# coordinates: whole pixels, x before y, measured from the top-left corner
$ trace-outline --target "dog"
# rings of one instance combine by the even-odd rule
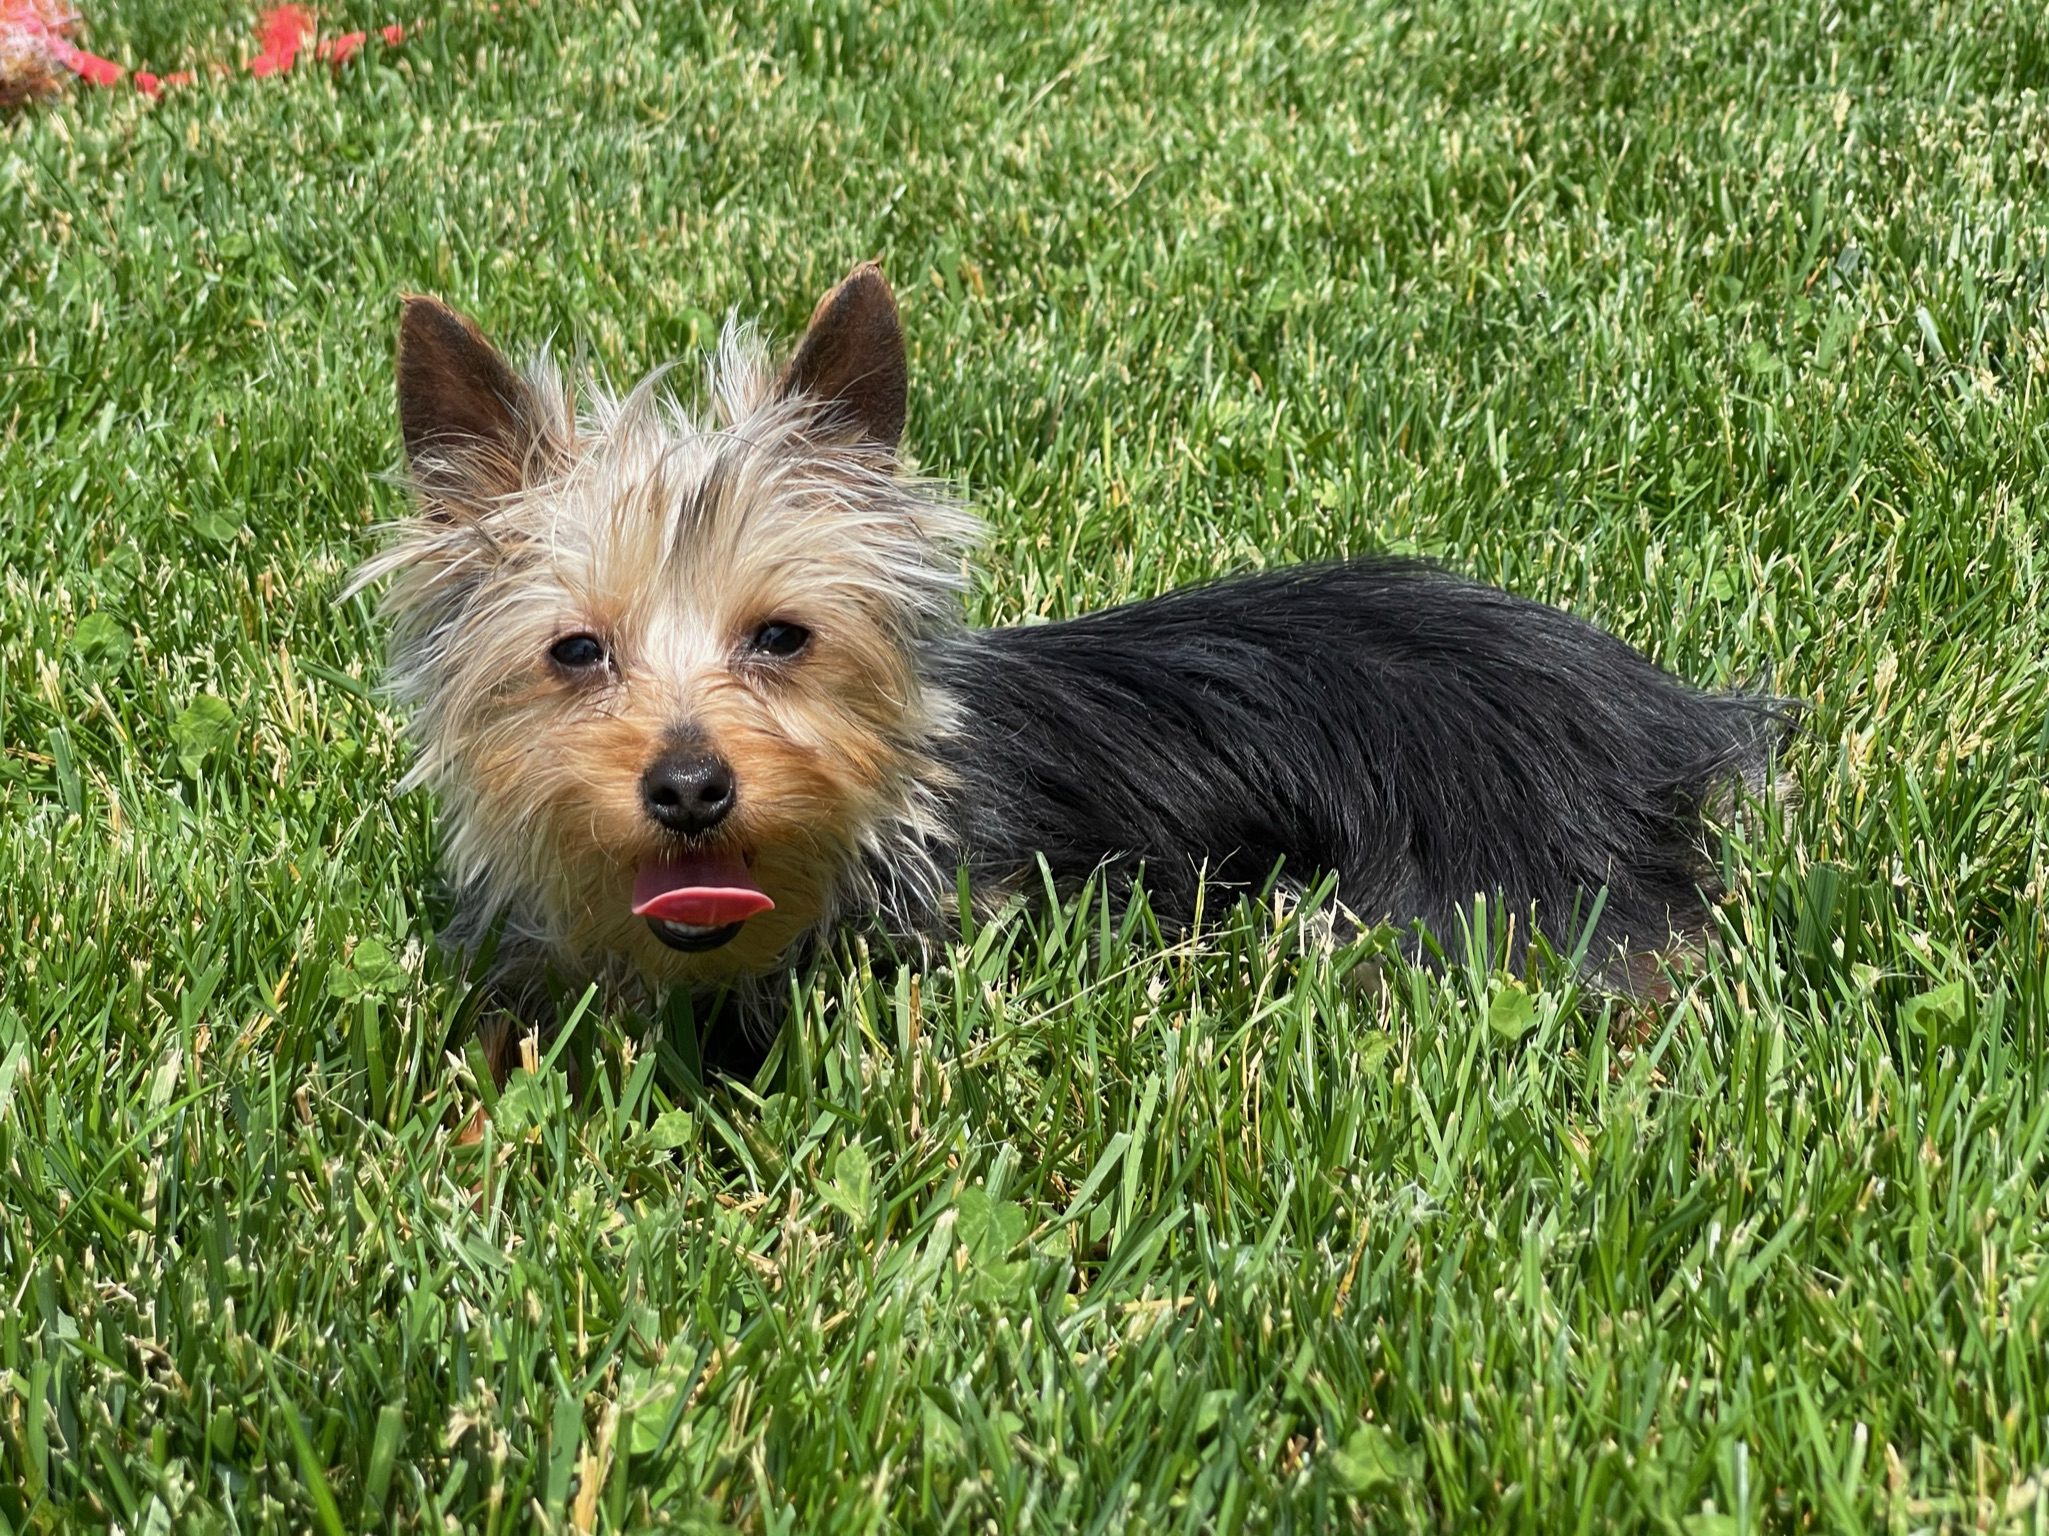
[[[749,331],[730,324],[709,366],[708,405],[686,408],[653,375],[623,395],[586,385],[582,402],[547,356],[516,372],[470,321],[429,297],[404,300],[397,356],[398,405],[413,511],[360,577],[384,582],[392,683],[417,751],[408,780],[438,795],[457,946],[493,949],[494,976],[513,993],[545,976],[740,999],[743,1023],[772,1032],[792,971],[850,926],[913,942],[957,932],[959,892],[984,912],[1047,888],[1065,895],[1094,880],[1120,901],[1140,887],[1163,927],[1186,930],[1206,898],[1316,889],[1350,920],[1450,936],[1483,895],[1531,929],[1582,940],[1588,978],[1632,990],[1709,937],[1718,890],[1705,821],[1734,796],[1765,784],[1790,720],[1781,700],[1693,688],[1580,618],[1410,559],[1358,558],[1225,580],[1057,622],[976,631],[963,623],[961,595],[979,523],[943,485],[905,473],[897,455],[907,415],[907,356],[895,296],[871,263],[826,293],[785,365],[773,367]]]

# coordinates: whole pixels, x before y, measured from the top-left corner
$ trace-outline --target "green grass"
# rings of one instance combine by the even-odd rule
[[[165,97],[84,92],[0,128],[0,1530],[1010,1530],[2039,1528],[2049,1521],[2049,937],[2049,526],[2038,496],[2049,454],[2049,18],[2035,5],[1488,3],[1205,5],[526,4],[433,6],[402,50]],[[705,343],[730,305],[789,335],[834,276],[872,254],[896,277],[913,349],[915,456],[970,485],[993,525],[976,616],[1061,614],[1218,572],[1352,550],[1413,549],[1580,611],[1703,682],[1761,681],[1813,701],[1784,830],[1758,818],[1731,840],[1727,951],[1669,1006],[1644,1015],[1479,961],[1366,989],[1245,913],[1191,955],[1094,906],[980,932],[921,978],[825,975],[800,995],[779,1080],[704,1090],[661,1028],[595,998],[563,1039],[592,1066],[585,1104],[550,1070],[496,1096],[481,1148],[455,1133],[487,1086],[463,1059],[472,1006],[435,952],[431,807],[391,793],[405,754],[375,693],[376,626],[339,588],[397,506],[389,364],[399,291],[440,292],[513,343],[576,339],[620,375]],[[250,48],[248,10],[216,0],[106,1],[92,43],[157,70]],[[356,26],[422,14],[349,0]]]

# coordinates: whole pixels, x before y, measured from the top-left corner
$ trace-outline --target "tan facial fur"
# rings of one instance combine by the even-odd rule
[[[915,845],[923,837],[920,744],[944,724],[949,702],[919,681],[918,648],[956,620],[961,548],[976,532],[972,518],[933,488],[899,474],[892,449],[901,414],[901,343],[880,274],[863,267],[826,298],[791,366],[779,378],[743,333],[731,327],[710,369],[707,410],[695,414],[663,393],[659,374],[622,398],[589,389],[581,414],[546,360],[515,376],[473,329],[430,300],[409,303],[400,348],[401,407],[418,510],[361,579],[388,578],[393,680],[418,750],[410,781],[431,785],[443,806],[446,864],[471,928],[501,914],[561,960],[598,968],[622,962],[651,982],[703,985],[771,971],[858,890],[864,853]],[[693,955],[666,948],[630,910],[635,871],[677,844],[643,806],[642,774],[679,739],[723,758],[735,776],[734,810],[701,845],[739,853],[774,904],[721,948]],[[812,638],[795,657],[764,656],[749,641],[768,622],[803,626]],[[603,642],[604,665],[570,670],[549,657],[555,642],[580,633]]]

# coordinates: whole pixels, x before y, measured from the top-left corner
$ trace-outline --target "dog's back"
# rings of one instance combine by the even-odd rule
[[[1382,559],[1294,569],[1184,591],[1058,623],[976,632],[944,642],[933,666],[964,704],[964,726],[941,750],[955,781],[951,818],[980,886],[1031,882],[1040,855],[1064,887],[1096,874],[1124,886],[1140,871],[1155,911],[1171,925],[1188,921],[1204,878],[1213,890],[1259,889],[1277,869],[1296,887],[1335,873],[1338,899],[1361,919],[1424,924],[1449,939],[1477,895],[1489,895],[1569,944],[1605,889],[1590,962],[1600,968],[1698,939],[1716,889],[1701,817],[1731,787],[1762,784],[1788,716],[1776,700],[1696,691],[1612,636],[1566,613],[1414,562]]]

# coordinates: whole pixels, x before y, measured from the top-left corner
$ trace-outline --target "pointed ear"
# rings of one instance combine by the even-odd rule
[[[903,337],[895,300],[877,264],[870,262],[858,266],[819,301],[805,334],[780,380],[779,394],[802,393],[840,406],[846,418],[869,440],[893,449],[901,438],[906,415],[907,369]]]
[[[532,392],[472,322],[434,298],[407,295],[403,303],[396,367],[399,411],[408,464],[423,492],[479,506],[519,490],[527,482],[537,451],[551,447],[547,425]]]

